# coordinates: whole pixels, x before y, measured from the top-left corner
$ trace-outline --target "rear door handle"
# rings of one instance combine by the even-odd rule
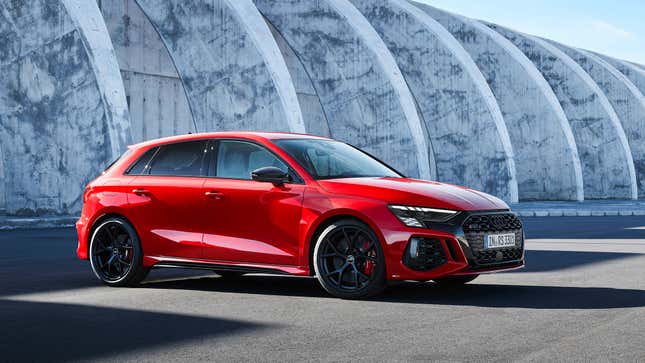
[[[133,188],[132,193],[138,196],[142,196],[149,195],[150,193],[148,190],[144,189],[134,189]]]
[[[214,191],[208,191],[210,192],[206,192],[205,195],[206,196],[213,199],[218,200],[222,199],[224,196],[224,194],[220,192]]]

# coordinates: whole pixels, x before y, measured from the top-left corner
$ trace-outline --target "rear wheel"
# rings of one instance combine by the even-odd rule
[[[461,286],[470,282],[476,279],[480,275],[476,275],[453,276],[432,280],[437,284],[442,287],[450,287]]]
[[[111,218],[104,221],[94,230],[90,244],[90,261],[94,274],[104,283],[111,286],[136,286],[145,278],[150,270],[142,265],[143,255],[140,241],[133,227],[126,220],[119,218]]]
[[[369,227],[362,223],[354,220],[341,220],[327,227],[319,236],[314,251],[314,268],[318,279],[324,289],[332,295],[341,298],[354,299],[363,298],[375,295],[383,291],[386,285],[384,252],[376,235]]]

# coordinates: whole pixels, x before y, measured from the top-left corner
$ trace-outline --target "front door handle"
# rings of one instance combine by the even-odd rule
[[[210,192],[206,192],[205,195],[210,198],[217,200],[223,199],[224,195],[223,193],[215,191],[208,191]]]
[[[142,196],[149,195],[150,193],[148,190],[144,189],[134,189],[133,188],[132,193],[138,196]]]

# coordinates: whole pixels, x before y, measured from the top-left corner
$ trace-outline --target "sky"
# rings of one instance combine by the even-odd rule
[[[527,33],[551,39],[572,46],[602,53],[614,57],[645,64],[645,0],[523,0],[417,0],[442,9],[470,17],[485,20]]]

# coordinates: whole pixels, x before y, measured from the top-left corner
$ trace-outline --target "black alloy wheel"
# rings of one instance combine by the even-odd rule
[[[133,227],[126,221],[120,218],[111,218],[104,221],[94,230],[90,244],[90,260],[93,271],[98,278],[105,283],[112,286],[134,286],[139,284],[145,277],[150,269],[142,267],[142,253],[139,239]]]
[[[386,285],[385,276],[385,265],[382,247],[378,239],[372,230],[363,223],[353,220],[342,220],[327,227],[319,236],[314,252],[314,266],[317,277],[323,287],[334,296],[348,299],[369,297],[382,292]]]

